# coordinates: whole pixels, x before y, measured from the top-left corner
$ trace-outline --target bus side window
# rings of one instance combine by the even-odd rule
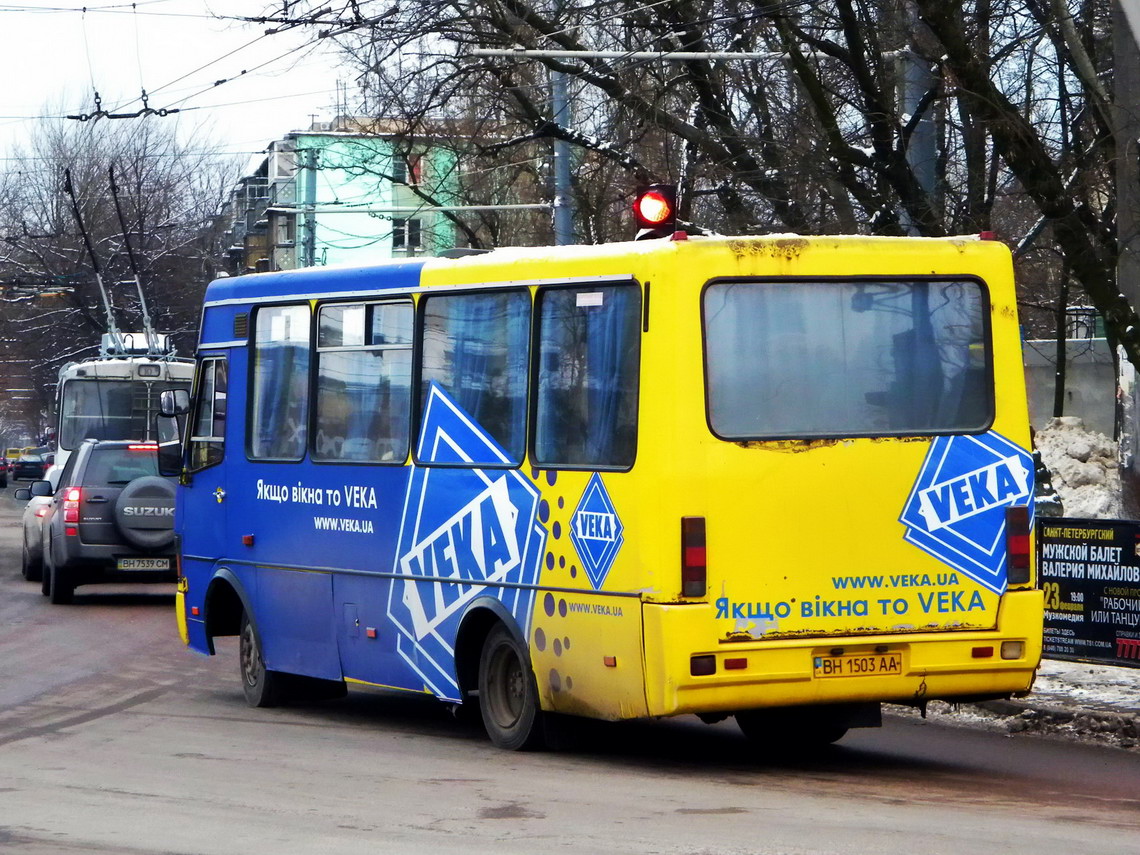
[[[320,461],[376,462],[404,463],[409,448],[413,318],[414,313],[411,301],[368,304],[322,305],[318,320],[316,414],[313,459]]]
[[[531,301],[527,291],[497,291],[465,294],[433,295],[424,297],[421,376],[421,406],[426,406],[431,382],[437,383],[502,449],[512,463],[521,463],[525,449]],[[502,465],[503,461],[488,454],[488,459],[471,460],[474,465]]]
[[[535,462],[544,467],[627,468],[633,465],[636,449],[640,343],[640,291],[636,284],[543,289],[538,295],[539,357],[535,442]]]
[[[250,456],[255,459],[300,460],[305,454],[307,434],[311,315],[308,304],[264,307],[256,314],[253,353],[253,380],[249,445]]]
[[[220,463],[224,456],[224,445],[227,381],[227,364],[225,359],[213,358],[202,361],[200,371],[199,392],[190,439],[190,471],[197,471]]]

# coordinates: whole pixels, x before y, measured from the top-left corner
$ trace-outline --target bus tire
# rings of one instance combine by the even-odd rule
[[[794,710],[774,709],[763,709],[739,711],[735,714],[737,725],[745,736],[756,745],[776,749],[788,749],[822,747],[836,742],[847,733],[848,728],[844,722],[828,714],[825,708],[806,709],[798,708]]]
[[[265,665],[261,640],[247,613],[243,612],[239,636],[239,658],[243,692],[249,706],[260,708],[277,706],[284,701],[286,675],[266,669]]]
[[[50,562],[47,568],[48,583],[49,591],[48,596],[51,604],[72,604],[75,587],[65,566],[57,566],[54,562]]]
[[[484,641],[479,664],[479,705],[485,729],[494,745],[509,750],[533,750],[543,746],[543,724],[537,689],[526,650],[501,622],[491,629]]]

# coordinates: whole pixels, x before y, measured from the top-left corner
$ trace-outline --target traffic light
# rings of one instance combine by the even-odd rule
[[[634,201],[633,210],[638,230],[635,240],[670,237],[674,234],[676,221],[676,186],[671,184],[653,184],[640,191]]]

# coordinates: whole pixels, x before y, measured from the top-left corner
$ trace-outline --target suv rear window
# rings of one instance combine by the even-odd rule
[[[84,476],[84,484],[124,485],[138,477],[158,475],[156,449],[151,446],[94,448]]]

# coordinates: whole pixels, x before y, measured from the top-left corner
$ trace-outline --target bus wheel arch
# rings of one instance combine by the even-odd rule
[[[214,638],[220,636],[239,636],[241,632],[243,614],[250,614],[250,620],[255,622],[252,610],[242,587],[228,570],[222,569],[210,582],[204,601],[205,633],[211,655],[215,654],[214,645]]]

